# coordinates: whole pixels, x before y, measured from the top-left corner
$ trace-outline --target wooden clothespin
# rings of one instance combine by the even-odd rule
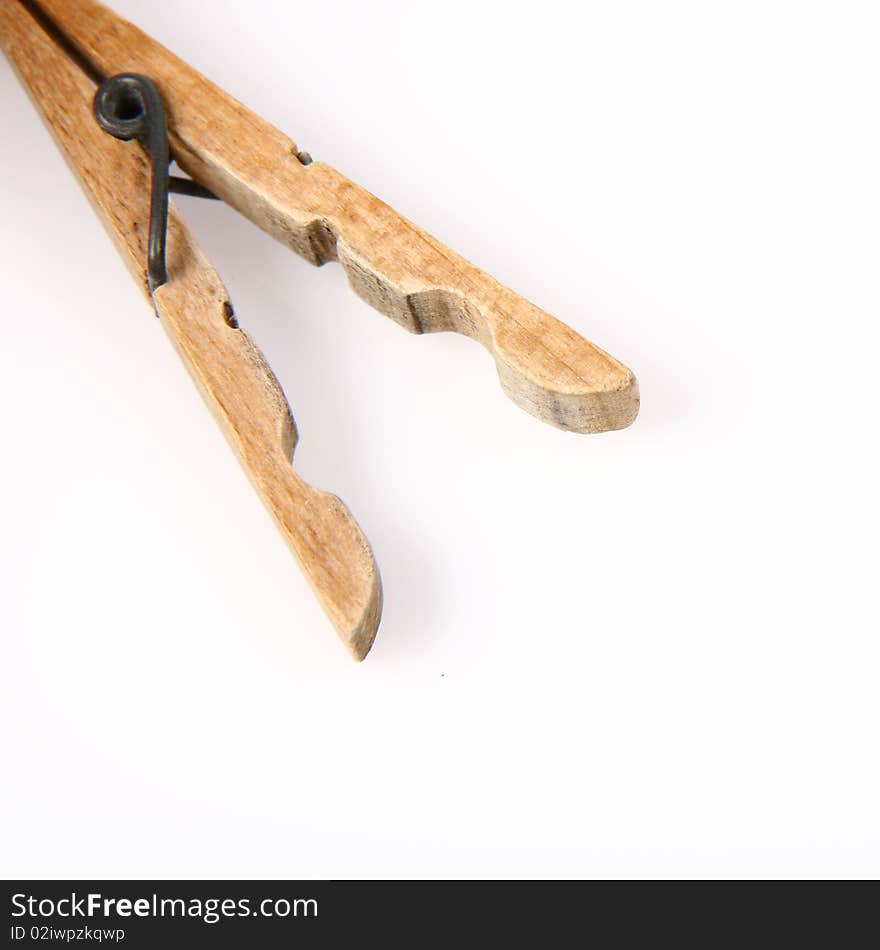
[[[285,396],[262,354],[236,321],[225,288],[167,196],[168,188],[220,198],[314,265],[338,260],[357,295],[413,333],[453,330],[479,341],[493,355],[502,387],[514,402],[541,420],[567,430],[586,433],[621,428],[634,421],[639,403],[635,377],[625,366],[540,309],[504,287],[323,162],[313,162],[294,143],[131,24],[94,0],[0,0],[0,38],[7,54],[177,350],[314,589],[344,644],[358,660],[368,653],[380,620],[382,596],[380,578],[368,541],[340,498],[304,483],[290,465],[298,435]],[[176,181],[167,175],[170,154],[193,181]]]

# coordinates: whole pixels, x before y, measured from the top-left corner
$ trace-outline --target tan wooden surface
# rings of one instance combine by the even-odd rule
[[[454,330],[480,341],[494,356],[501,385],[513,401],[542,420],[567,430],[591,432],[622,428],[634,420],[639,403],[635,377],[625,366],[537,307],[506,288],[321,161],[303,166],[293,142],[143,33],[94,0],[41,0],[41,5],[101,77],[131,70],[148,75],[158,86],[168,109],[173,153],[182,168],[275,237],[315,264],[338,259],[356,293],[413,333]]]
[[[245,332],[228,324],[229,305],[226,290],[171,204],[169,216],[167,259],[170,280],[153,294],[157,314],[208,405],[304,571],[343,642],[356,659],[363,659],[373,642],[381,612],[381,583],[369,544],[348,509],[337,497],[306,485],[289,464],[298,436],[284,394],[257,347]],[[135,142],[121,143],[101,130],[91,114],[94,85],[63,56],[17,0],[0,0],[0,41],[136,280],[148,296],[145,268],[150,185],[147,157]]]

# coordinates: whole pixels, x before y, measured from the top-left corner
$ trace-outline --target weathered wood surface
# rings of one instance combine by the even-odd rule
[[[226,290],[172,205],[169,210],[167,257],[169,281],[152,295],[157,314],[208,405],[301,566],[343,642],[356,659],[363,659],[373,642],[381,612],[381,583],[369,544],[346,506],[335,496],[310,487],[297,476],[290,463],[298,434],[283,392],[257,347],[245,332],[228,324],[230,310]],[[146,263],[150,184],[148,158],[135,142],[122,143],[103,132],[92,117],[93,83],[64,57],[17,0],[0,0],[0,41],[129,268],[147,296]]]
[[[580,433],[622,428],[634,421],[639,403],[636,379],[625,366],[540,309],[503,286],[323,162],[303,165],[293,142],[131,24],[94,0],[40,0],[40,5],[71,40],[98,76],[131,71],[146,74],[157,84],[168,110],[172,149],[179,164],[196,179],[311,263],[339,260],[353,288],[363,299],[414,333],[453,330],[478,340],[493,354],[503,389],[517,404],[544,421]]]

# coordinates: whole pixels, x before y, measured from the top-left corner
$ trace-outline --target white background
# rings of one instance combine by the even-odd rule
[[[880,235],[880,24],[875,3],[251,2],[116,0],[115,7],[321,158],[628,364],[641,380],[642,413],[628,431],[579,437],[540,424],[503,397],[488,354],[463,337],[412,337],[354,297],[336,265],[314,270],[225,206],[182,199],[183,211],[228,286],[238,314],[280,375],[301,431],[295,466],[309,481],[344,498],[371,540],[384,578],[385,615],[373,653],[358,666],[345,653],[5,61],[0,62],[3,340],[0,362],[0,629],[2,633],[2,874],[15,877],[875,876],[879,874],[877,393]]]

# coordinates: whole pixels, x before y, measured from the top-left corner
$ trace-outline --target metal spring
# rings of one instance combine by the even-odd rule
[[[126,73],[108,78],[101,83],[94,98],[93,109],[97,122],[106,132],[123,141],[137,140],[148,154],[151,168],[151,189],[147,263],[148,286],[151,294],[167,281],[166,244],[169,190],[179,193],[214,199],[215,195],[195,182],[169,175],[168,171],[170,159],[165,112],[157,89],[150,79],[140,74]]]

